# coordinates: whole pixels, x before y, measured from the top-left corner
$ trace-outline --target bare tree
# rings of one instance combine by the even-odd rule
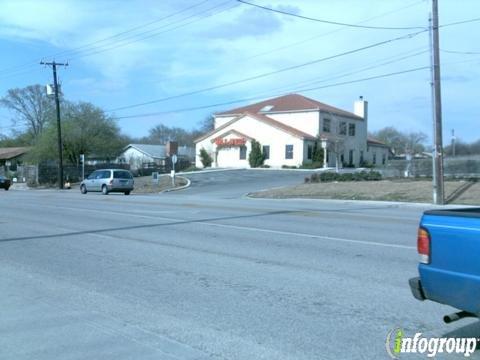
[[[211,114],[207,116],[200,122],[200,126],[199,130],[201,133],[205,133],[210,131],[214,129],[215,119],[213,115]]]
[[[335,157],[335,162],[336,172],[338,172],[341,164],[341,157],[344,152],[345,148],[345,138],[347,129],[345,128],[343,133],[340,128],[342,123],[333,113],[329,112],[330,118],[330,129],[326,132],[322,131],[320,134],[320,138],[324,138],[327,139],[327,150],[329,154],[333,154]]]
[[[20,88],[10,89],[4,97],[0,99],[0,105],[12,111],[15,115],[13,119],[14,126],[20,124],[26,126],[28,131],[36,138],[40,135],[43,129],[53,114],[53,103],[47,96],[44,87],[40,85],[32,85],[24,88]]]

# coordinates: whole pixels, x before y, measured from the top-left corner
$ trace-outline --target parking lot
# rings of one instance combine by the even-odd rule
[[[390,329],[401,327],[409,334],[421,332],[431,336],[478,336],[480,329],[476,320],[466,320],[450,325],[443,324],[441,316],[453,310],[448,307],[412,299],[407,280],[416,274],[416,231],[420,215],[427,206],[324,200],[291,200],[247,199],[243,194],[266,188],[302,182],[303,174],[293,172],[249,171],[244,170],[189,175],[193,183],[189,189],[160,195],[102,195],[94,193],[83,195],[76,191],[12,191],[0,193],[3,215],[0,221],[0,330],[0,359],[297,359],[386,359],[385,340]]]

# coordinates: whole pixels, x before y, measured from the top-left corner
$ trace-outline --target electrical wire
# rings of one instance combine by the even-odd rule
[[[365,46],[337,54],[317,59],[300,64],[287,67],[273,71],[256,75],[254,76],[225,83],[209,87],[167,97],[135,104],[129,105],[107,110],[107,112],[111,112],[133,108],[152,104],[183,97],[197,94],[230,86],[246,82],[289,71],[319,63],[355,53],[386,44],[405,39],[410,39],[429,30],[423,30],[417,32],[390,39]]]
[[[167,111],[156,112],[140,114],[128,115],[119,117],[115,117],[117,120],[124,119],[156,116],[165,114],[187,112],[196,110],[200,110],[239,103],[261,99],[265,99],[265,95],[260,97],[252,97],[240,99],[219,103],[187,108],[183,108]],[[300,89],[303,92],[308,92],[316,90],[351,84],[378,79],[409,73],[431,68],[428,66],[420,67],[379,75],[342,82],[325,85],[316,87]],[[288,93],[282,93],[274,95],[270,95],[270,97],[276,97],[290,94]]]
[[[149,38],[190,24],[197,21],[192,21],[186,24],[164,31],[156,33],[152,35],[151,33],[163,28],[180,23],[191,18],[198,16],[222,6],[232,1],[228,0],[209,8],[193,14],[186,17],[150,30],[135,34],[131,34],[126,37],[124,35],[142,28],[146,27],[177,15],[181,13],[186,12],[209,1],[210,0],[205,0],[200,2],[145,24],[139,25],[135,27],[93,42],[82,45],[78,47],[53,54],[49,56],[45,56],[41,60],[48,57],[56,57],[61,55],[70,56],[70,58],[76,58],[74,54],[81,54],[86,52],[100,49],[103,47],[111,45],[116,42],[117,46],[107,49],[110,50],[116,48]],[[0,70],[0,74],[3,73],[4,75],[10,71],[20,70],[32,67],[37,67],[39,60],[35,60],[24,64]],[[91,46],[116,38],[118,38],[111,44],[106,44],[98,46]],[[136,40],[127,42],[120,45],[118,45],[119,42],[133,39],[137,38]],[[147,37],[142,35],[151,34]],[[102,51],[98,51],[94,53],[104,52]],[[235,4],[236,7],[239,4]],[[82,56],[87,56],[86,54]]]
[[[390,27],[370,26],[354,24],[333,21],[315,18],[300,15],[289,12],[276,9],[252,3],[242,0],[237,0],[238,2],[254,7],[273,12],[306,20],[318,22],[333,25],[337,25],[356,28],[370,29],[383,30],[412,30],[425,29],[425,27],[418,27],[420,26],[412,27]]]
[[[457,51],[441,49],[439,50],[445,53],[459,54],[468,55],[480,55],[480,52],[473,52],[461,51]]]

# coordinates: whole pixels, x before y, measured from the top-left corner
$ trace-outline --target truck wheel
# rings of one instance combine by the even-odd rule
[[[108,193],[108,189],[106,185],[103,185],[102,188],[102,194],[104,195],[108,195],[109,191]]]

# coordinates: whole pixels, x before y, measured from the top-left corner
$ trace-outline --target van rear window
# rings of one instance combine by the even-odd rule
[[[132,177],[132,175],[127,171],[114,171],[114,178],[119,179],[131,179]]]

